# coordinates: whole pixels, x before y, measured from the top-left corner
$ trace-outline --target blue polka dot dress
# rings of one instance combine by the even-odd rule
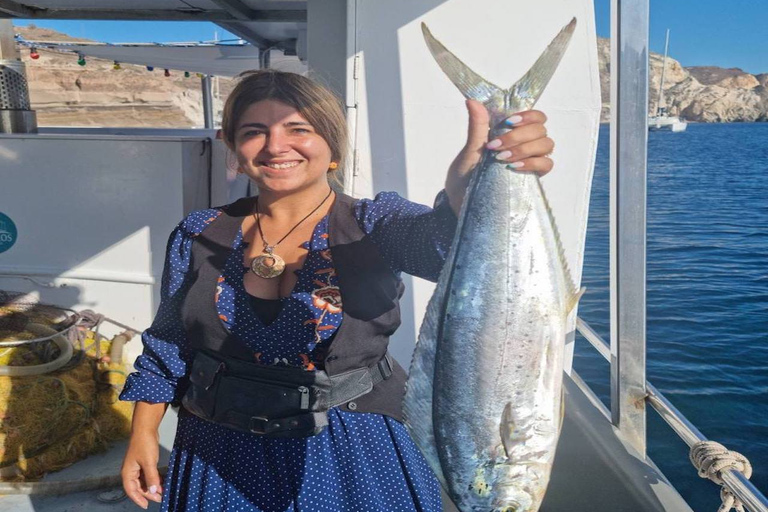
[[[298,439],[266,438],[235,431],[193,416],[182,408],[164,486],[161,511],[335,512],[436,512],[442,510],[439,484],[401,422],[382,414],[345,412],[333,407],[328,413],[329,426],[318,436]],[[298,281],[290,296],[281,299],[282,307],[275,320],[266,325],[253,310],[243,285],[245,240],[240,230],[232,243],[233,250],[218,281],[215,299],[221,322],[252,350],[256,359],[264,364],[297,366],[313,372],[321,362],[342,317],[343,306],[328,242],[328,215],[316,225],[311,239],[304,244],[309,251],[303,267],[297,271]],[[182,285],[190,260],[190,246],[197,236],[222,213],[215,208],[190,213],[176,228],[169,239],[161,289],[161,304],[152,326],[143,333],[144,352],[135,363],[136,372],[130,375],[119,399],[156,403],[181,401],[176,383],[189,369],[195,353],[187,347],[179,313]],[[393,192],[386,192],[357,202],[355,210],[359,226],[374,241],[392,269],[436,281],[453,237],[457,221],[442,192],[434,209],[408,201]]]

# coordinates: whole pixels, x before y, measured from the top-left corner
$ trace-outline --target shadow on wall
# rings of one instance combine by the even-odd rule
[[[416,2],[399,1],[395,3],[363,0],[357,2],[356,27],[356,43],[364,61],[365,107],[367,114],[367,127],[370,144],[371,187],[374,193],[381,191],[395,191],[407,198],[409,186],[406,163],[406,147],[402,90],[404,86],[401,72],[403,52],[399,40],[400,30],[445,2],[445,0],[435,0]],[[415,311],[415,285],[419,280],[403,274],[406,290],[401,300],[402,324],[392,338],[391,353],[404,367],[408,368],[421,319]],[[368,146],[366,142],[358,139],[357,143],[364,147]],[[435,194],[440,189],[441,183],[435,183]]]

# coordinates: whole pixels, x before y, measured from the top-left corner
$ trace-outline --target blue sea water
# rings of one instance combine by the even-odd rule
[[[704,435],[748,456],[755,468],[751,481],[768,496],[768,123],[756,124],[691,124],[685,133],[649,132],[648,153],[647,241],[647,377]],[[609,132],[607,124],[601,127],[590,208],[583,277],[587,291],[580,304],[579,313],[606,341],[610,340],[608,283],[609,279],[608,246]],[[719,504],[718,486],[699,478],[688,460],[688,448],[649,407],[648,412],[648,453],[695,511],[716,511]],[[608,363],[582,338],[578,337],[574,367],[607,404],[610,396]]]

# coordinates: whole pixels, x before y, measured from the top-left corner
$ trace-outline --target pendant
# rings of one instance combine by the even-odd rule
[[[250,270],[257,275],[263,278],[269,279],[277,277],[281,275],[285,268],[285,261],[279,256],[273,253],[273,248],[268,246],[267,246],[262,254],[258,255],[251,261]]]

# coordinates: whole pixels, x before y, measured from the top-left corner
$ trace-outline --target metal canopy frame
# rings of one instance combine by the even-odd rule
[[[26,0],[0,0],[0,18],[19,18],[35,20],[59,19],[145,21],[210,21],[233,33],[261,49],[276,48],[290,52],[295,52],[293,40],[273,40],[260,34],[254,23],[279,23],[294,24],[307,22],[307,13],[306,2],[274,2],[274,8],[269,8],[268,3],[260,2],[258,8],[253,8],[241,0],[209,0],[219,8],[214,9],[192,8],[182,5],[179,9],[113,8],[99,8],[67,7],[63,1],[61,6],[42,8],[33,5]]]
[[[307,22],[306,9],[253,9],[238,0],[211,0],[222,8],[211,10],[190,8],[170,9],[122,9],[40,8],[14,0],[0,0],[0,17],[9,18],[44,19],[112,20],[181,21],[197,21],[230,22],[235,21],[294,22]]]

